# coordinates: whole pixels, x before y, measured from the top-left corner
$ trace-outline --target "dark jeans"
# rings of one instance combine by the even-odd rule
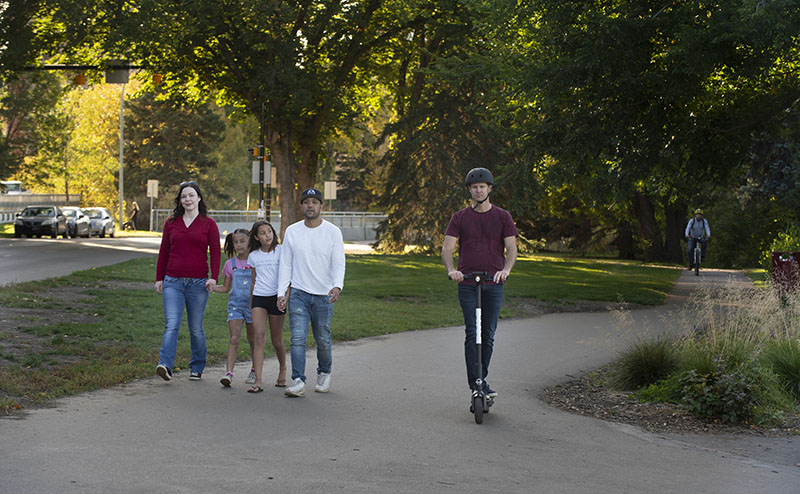
[[[688,255],[689,265],[693,267],[694,261],[694,250],[697,242],[699,241],[701,244],[701,261],[705,261],[706,253],[706,249],[707,239],[703,238],[702,239],[698,239],[691,237],[688,240]]]
[[[493,343],[503,295],[503,285],[488,285],[481,285],[481,326],[482,344],[481,348],[482,370],[482,378],[486,378],[493,351]],[[458,284],[458,296],[464,317],[465,325],[465,357],[468,383],[471,389],[479,375],[478,364],[478,356],[476,346],[476,285]]]

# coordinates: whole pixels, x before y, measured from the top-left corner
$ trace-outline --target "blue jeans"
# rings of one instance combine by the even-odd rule
[[[290,293],[289,308],[289,318],[291,334],[291,351],[292,379],[301,378],[305,383],[306,351],[306,343],[308,335],[308,327],[310,322],[317,349],[317,356],[318,362],[317,373],[331,373],[332,361],[330,321],[333,313],[333,304],[329,300],[329,295],[315,295],[293,288]]]
[[[486,378],[493,350],[493,343],[503,296],[503,285],[481,284],[481,310],[482,343],[481,350],[482,378]],[[478,356],[476,346],[476,285],[458,284],[458,297],[464,317],[465,325],[465,341],[464,345],[468,384],[470,388],[474,388],[474,384],[479,375],[478,362]]]
[[[707,239],[703,238],[701,239],[697,239],[691,236],[688,240],[688,255],[689,265],[693,267],[694,261],[694,250],[697,242],[699,241],[701,245],[701,261],[704,261],[706,256],[706,247]]]
[[[162,295],[165,318],[165,328],[162,339],[159,364],[164,364],[169,370],[173,369],[177,347],[178,335],[185,305],[187,316],[187,320],[190,334],[191,356],[189,365],[191,371],[203,373],[206,363],[206,340],[203,327],[204,312],[208,297],[208,292],[205,286],[207,278],[177,278],[166,276],[163,281]]]

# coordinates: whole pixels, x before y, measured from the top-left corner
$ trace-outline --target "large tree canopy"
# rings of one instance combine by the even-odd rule
[[[84,56],[124,58],[164,73],[164,91],[177,101],[201,101],[210,97],[243,110],[262,121],[266,142],[278,171],[280,204],[284,227],[294,221],[296,213],[295,190],[314,185],[318,166],[318,156],[325,138],[335,130],[352,124],[357,104],[369,100],[371,89],[390,77],[394,61],[393,53],[411,43],[412,33],[439,19],[457,17],[458,1],[365,0],[346,2],[336,0],[289,2],[267,0],[235,1],[201,0],[190,2],[175,0],[136,0],[123,3],[107,1],[65,2],[51,0],[56,7],[53,18],[64,26],[64,39],[76,41],[71,48],[83,49]]]
[[[624,204],[638,225],[639,241],[644,245],[646,259],[681,260],[679,239],[687,205],[708,204],[713,189],[739,178],[749,162],[755,136],[774,131],[776,124],[798,99],[797,52],[798,9],[793,1],[750,2],[734,1],[712,3],[692,1],[674,2],[540,0],[531,2],[526,16],[517,18],[525,23],[527,36],[518,42],[529,43],[530,49],[519,52],[519,63],[524,67],[514,86],[523,90],[537,121],[531,128],[529,146],[533,155],[539,156],[539,170],[553,187],[584,181],[596,206]]]

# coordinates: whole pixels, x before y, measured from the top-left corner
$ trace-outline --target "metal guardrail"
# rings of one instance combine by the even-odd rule
[[[0,224],[8,224],[14,222],[16,215],[22,210],[14,210],[12,211],[4,210],[0,212]]]

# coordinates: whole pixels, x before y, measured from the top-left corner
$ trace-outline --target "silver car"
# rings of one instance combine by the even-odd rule
[[[67,227],[70,237],[90,237],[91,226],[90,225],[90,220],[83,210],[77,207],[61,207],[62,210],[67,219]]]
[[[90,220],[90,235],[97,235],[102,238],[108,235],[114,238],[115,230],[115,222],[109,211],[105,208],[97,207],[93,207],[84,209]]]

